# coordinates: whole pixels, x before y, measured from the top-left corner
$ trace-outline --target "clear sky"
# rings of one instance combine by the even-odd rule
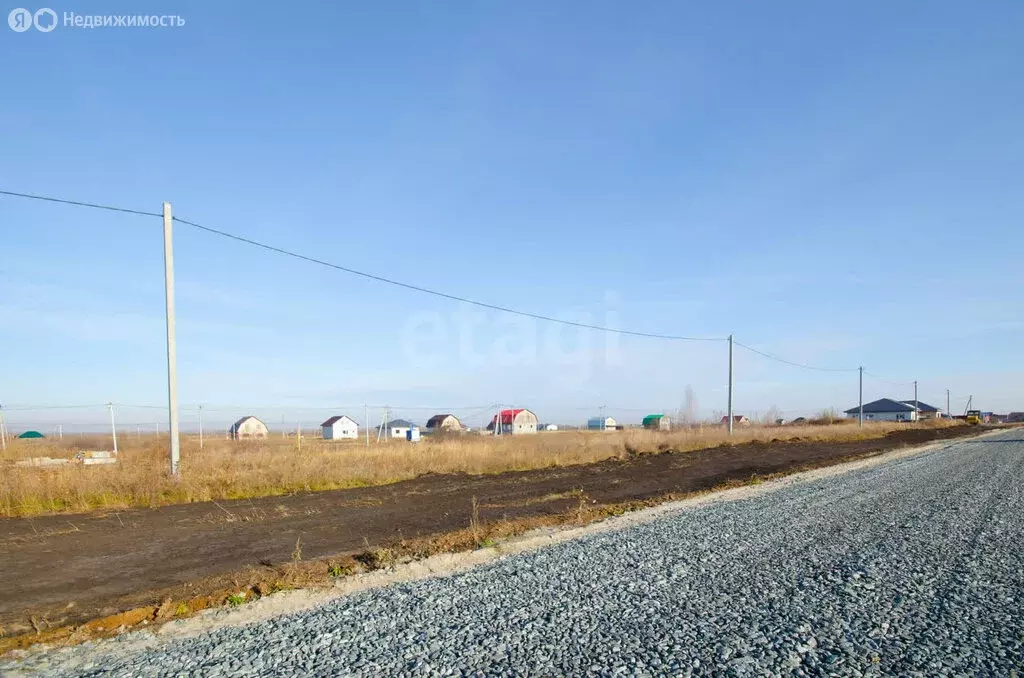
[[[919,379],[921,400],[962,409],[969,393],[983,410],[1024,409],[1021,194],[1024,171],[1024,5],[1017,2],[624,3],[623,2],[177,3],[160,11],[185,18],[182,28],[56,28],[52,33],[0,31],[4,80],[0,110],[0,188],[157,211],[166,199],[180,217],[349,266],[459,295],[568,319],[686,336],[727,336],[794,361],[835,368],[866,366],[865,383],[865,399],[914,396],[910,380]],[[689,384],[705,417],[726,408],[726,345],[620,338],[510,318],[263,252],[178,224],[175,241],[181,402],[229,417],[247,413],[313,425],[335,409],[362,416],[361,403],[403,405],[398,413],[422,421],[434,410],[453,408],[481,421],[491,403],[531,407],[543,421],[578,422],[602,406],[626,421],[681,406]],[[166,398],[160,220],[0,197],[0,400],[7,408],[96,403],[159,404]],[[774,406],[791,415],[856,405],[857,373],[812,372],[736,350],[736,412],[752,415]],[[105,410],[10,411],[12,426],[103,419]],[[57,14],[135,14],[138,2],[52,5]],[[122,408],[125,422],[157,422],[160,410]]]

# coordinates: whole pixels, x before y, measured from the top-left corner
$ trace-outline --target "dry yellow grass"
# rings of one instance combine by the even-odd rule
[[[83,467],[75,465],[46,468],[14,467],[14,460],[37,456],[70,457],[79,449],[109,448],[109,438],[90,441],[14,440],[0,459],[0,515],[10,517],[131,507],[149,507],[169,504],[286,494],[298,491],[311,491],[384,484],[432,472],[481,474],[581,464],[637,453],[641,454],[666,450],[687,451],[729,443],[792,438],[833,441],[878,437],[906,425],[873,423],[861,428],[849,425],[787,427],[752,427],[738,430],[730,438],[720,426],[663,433],[634,430],[619,432],[564,431],[517,437],[463,436],[411,444],[400,441],[371,444],[368,449],[363,441],[326,441],[304,437],[300,451],[294,438],[271,438],[261,441],[206,440],[202,451],[195,436],[183,436],[181,476],[177,481],[167,474],[167,438],[154,436],[119,441],[120,461],[116,465]]]

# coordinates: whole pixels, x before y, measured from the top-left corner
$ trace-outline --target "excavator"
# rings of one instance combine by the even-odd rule
[[[968,403],[965,409],[965,419],[967,424],[972,426],[981,424],[983,420],[982,413],[980,410],[972,409],[968,409],[971,407],[973,400],[973,396],[969,396]]]

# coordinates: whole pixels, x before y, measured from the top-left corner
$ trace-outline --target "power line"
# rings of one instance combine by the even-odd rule
[[[809,365],[788,360],[780,357],[754,348],[734,340],[735,345],[772,360],[795,367],[811,370],[825,372],[856,372],[859,368],[829,368]]]
[[[722,337],[697,337],[633,331],[565,320],[479,301],[411,284],[336,264],[264,243],[177,217],[172,217],[175,221],[221,237],[243,243],[279,254],[387,284],[422,293],[483,308],[548,322],[585,329],[631,336],[680,341],[725,341]],[[121,212],[145,216],[162,217],[162,213],[148,212],[120,207],[10,191],[0,190],[1,195]]]
[[[10,191],[0,190],[0,195],[5,195],[62,204],[85,207],[146,216],[161,217],[161,213],[149,212],[120,207],[87,202],[75,201],[64,199]]]
[[[269,251],[369,279],[418,292],[497,311],[548,322],[586,329],[632,336],[681,341],[726,341],[719,337],[697,337],[651,333],[620,329],[565,320],[479,301],[407,283],[336,264],[281,248],[248,238],[198,224],[174,216],[174,221],[229,239],[247,244]]]

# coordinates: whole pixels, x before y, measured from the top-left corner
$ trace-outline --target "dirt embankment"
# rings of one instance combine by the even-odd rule
[[[429,475],[385,486],[267,498],[35,518],[0,519],[0,570],[5,574],[0,606],[0,626],[8,637],[83,622],[137,608],[213,594],[218,588],[251,580],[254,570],[327,557],[373,552],[375,548],[462,531],[471,526],[531,520],[664,497],[684,495],[737,481],[870,455],[903,446],[975,434],[977,429],[957,428],[900,430],[880,439],[837,443],[805,441],[757,442],[690,452],[632,456],[588,465],[479,476],[459,475]]]

